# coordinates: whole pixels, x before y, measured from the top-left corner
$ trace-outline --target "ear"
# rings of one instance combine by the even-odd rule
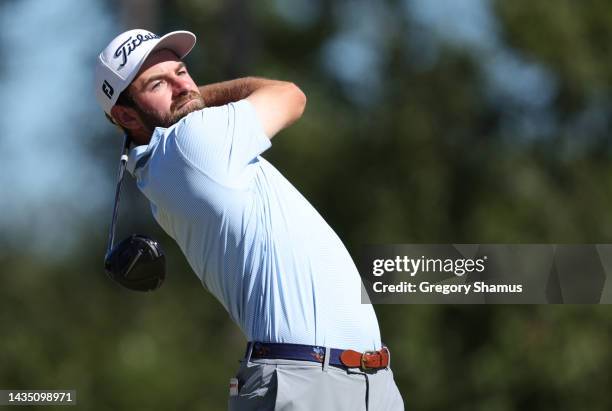
[[[124,128],[130,130],[136,130],[142,127],[142,123],[140,118],[137,112],[133,108],[127,107],[120,105],[114,105],[111,110],[111,115],[115,122]]]

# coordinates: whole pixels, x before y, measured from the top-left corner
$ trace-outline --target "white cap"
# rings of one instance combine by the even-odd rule
[[[176,53],[181,59],[189,53],[195,44],[197,38],[193,33],[186,31],[174,31],[161,37],[149,31],[140,29],[134,29],[121,34],[111,41],[105,49],[99,54],[95,72],[95,80],[96,96],[103,110],[110,115],[111,109],[115,104],[121,92],[126,89],[133,80],[148,56],[155,50],[168,49]]]

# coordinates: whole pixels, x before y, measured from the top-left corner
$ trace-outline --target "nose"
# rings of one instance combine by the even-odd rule
[[[173,91],[175,96],[180,96],[186,94],[191,90],[189,81],[185,77],[174,75],[173,78]]]

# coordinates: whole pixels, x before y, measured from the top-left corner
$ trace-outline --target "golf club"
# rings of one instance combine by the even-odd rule
[[[165,255],[158,242],[146,236],[133,234],[114,247],[114,239],[123,177],[127,165],[130,140],[126,134],[121,154],[117,184],[112,218],[107,249],[104,262],[105,270],[109,277],[123,286],[134,291],[151,291],[161,287],[165,277]]]

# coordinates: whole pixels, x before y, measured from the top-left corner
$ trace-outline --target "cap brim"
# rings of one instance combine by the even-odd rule
[[[145,59],[154,51],[162,49],[169,49],[175,52],[180,59],[184,58],[193,48],[196,42],[196,37],[193,33],[186,31],[174,31],[162,36],[154,48],[150,50]]]

